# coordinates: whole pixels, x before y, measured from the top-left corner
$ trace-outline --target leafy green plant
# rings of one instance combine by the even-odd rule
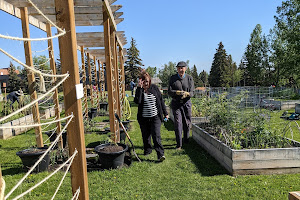
[[[247,92],[241,92],[241,93],[229,99],[226,92],[214,98],[208,99],[209,103],[207,103],[207,112],[211,114],[209,114],[210,125],[210,131],[214,134],[227,145],[235,149],[250,148],[266,148],[275,147],[280,148],[289,146],[290,144],[289,140],[281,135],[280,135],[278,131],[274,131],[267,129],[266,123],[269,118],[268,111],[261,109],[247,109],[243,107],[243,99],[247,97]]]

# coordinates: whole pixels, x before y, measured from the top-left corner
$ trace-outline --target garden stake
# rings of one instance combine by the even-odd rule
[[[137,154],[136,154],[134,146],[130,138],[130,137],[127,132],[126,129],[120,119],[118,115],[117,114],[116,112],[115,115],[115,116],[122,127],[124,131],[132,146],[133,152],[136,157],[140,163],[141,161]]]

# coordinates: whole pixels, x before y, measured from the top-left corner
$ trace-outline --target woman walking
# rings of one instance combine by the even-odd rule
[[[151,84],[151,78],[149,74],[144,70],[140,73],[139,81],[134,100],[134,102],[138,104],[138,108],[137,119],[139,123],[142,134],[144,149],[144,155],[148,155],[152,152],[151,135],[154,145],[154,149],[156,150],[157,154],[158,161],[162,161],[165,160],[163,144],[161,142],[161,136],[160,132],[161,124],[164,118],[169,118],[164,101],[163,100],[161,93],[159,89],[155,84]]]

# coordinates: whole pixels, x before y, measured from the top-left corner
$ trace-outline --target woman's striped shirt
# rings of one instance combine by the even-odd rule
[[[144,101],[143,108],[142,117],[153,117],[157,115],[158,113],[158,111],[156,107],[156,98],[153,94],[149,93],[150,94],[144,93]]]

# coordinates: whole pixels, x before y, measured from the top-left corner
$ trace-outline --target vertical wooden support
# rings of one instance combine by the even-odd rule
[[[84,110],[84,114],[85,112],[84,116],[87,117],[88,115],[88,102],[87,91],[86,76],[87,78],[86,74],[85,61],[84,46],[81,46],[81,53],[82,69],[83,82],[84,94],[84,103],[85,107],[83,108]]]
[[[122,49],[123,48],[119,47],[119,58],[121,73],[121,77],[122,93],[124,99],[125,97],[125,78],[124,63],[124,58],[123,54]]]
[[[117,88],[114,87],[113,65],[112,58],[112,53],[111,48],[112,50],[111,37],[111,29],[110,24],[109,17],[103,6],[103,15],[104,35],[105,53],[106,67],[107,83],[108,101],[109,107],[110,127],[110,131],[115,134],[116,134],[117,130],[117,127],[115,118],[114,113],[116,108],[115,105],[116,102],[114,94],[117,89]],[[113,136],[112,139],[116,142],[117,137]]]
[[[28,11],[26,7],[22,7],[24,8],[20,8],[21,14],[22,27],[23,37],[26,38],[30,38],[29,23],[28,15]],[[29,87],[29,91],[31,99],[32,100],[36,100],[37,98],[37,93],[35,89],[35,77],[34,73],[27,69],[27,74]],[[25,53],[26,65],[33,67],[33,62],[31,48],[31,43],[30,41],[26,41],[25,43],[24,41],[24,47]],[[35,128],[36,142],[38,147],[43,147],[43,140],[42,135],[41,126],[39,126]],[[35,123],[40,124],[40,119],[38,103],[35,103],[32,107],[33,118]]]
[[[1,165],[0,168],[0,193],[2,190],[2,176]],[[0,195],[1,197],[1,192]]]
[[[94,82],[96,90],[95,93],[96,95],[94,96],[98,97],[96,99],[96,107],[98,111],[100,109],[99,104],[99,97],[98,86],[98,82],[97,67],[97,60],[95,55],[94,58],[94,72],[95,80]]]
[[[89,78],[89,82],[90,94],[91,106],[92,108],[94,104],[93,97],[93,87],[92,80],[91,65],[90,61],[91,63],[90,55],[88,52],[87,54],[88,70]]]
[[[48,49],[50,62],[50,66],[53,75],[56,75],[56,68],[54,56],[53,43],[51,38],[49,41],[48,39]],[[55,115],[57,120],[60,119],[59,102],[58,94],[58,90],[57,87],[54,91],[53,98],[55,106]],[[50,24],[46,24],[46,27],[47,37],[52,37],[51,25]],[[60,121],[58,121],[57,124],[57,131],[56,129],[57,135],[62,131],[60,130],[62,130]],[[62,149],[63,147],[63,140],[61,135],[58,143],[58,147]],[[56,77],[52,77],[53,83],[57,82],[56,81]],[[54,85],[56,84],[52,84]]]
[[[101,97],[104,98],[105,96],[105,89],[106,91],[105,84],[105,74],[104,63],[102,63],[101,68],[101,74],[100,72],[101,76]]]
[[[122,117],[121,115],[121,111],[120,94],[119,76],[118,58],[117,53],[117,44],[116,35],[116,31],[113,31],[111,35],[112,42],[113,46],[112,45],[113,59],[114,77],[115,77],[114,84],[116,89],[115,93],[116,105],[116,111],[115,111],[118,115],[118,116]],[[117,142],[120,142],[120,133],[118,130],[116,134],[117,136]],[[119,126],[118,127],[119,129]]]
[[[99,86],[99,98],[100,100],[103,96],[102,95],[102,84],[101,86],[102,78],[101,67],[101,63],[99,59],[98,62],[98,75],[99,79],[98,77],[98,83],[97,83]]]
[[[71,177],[72,189],[73,195],[80,186],[79,200],[89,200],[88,185],[87,169],[84,134],[84,129],[81,99],[76,99],[76,90],[75,85],[80,83],[79,74],[79,70],[77,58],[77,46],[75,25],[74,4],[73,0],[67,0],[63,1],[59,0],[55,0],[57,25],[61,28],[66,31],[65,35],[59,38],[59,44],[62,72],[63,74],[69,72],[70,76],[64,83],[64,95],[65,111],[66,115],[75,115],[67,129],[68,142],[70,155],[74,153],[75,149],[77,149],[78,153],[73,162],[71,168]]]

